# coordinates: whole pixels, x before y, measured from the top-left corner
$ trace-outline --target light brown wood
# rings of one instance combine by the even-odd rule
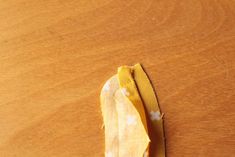
[[[235,0],[134,0],[130,1],[92,0],[43,0],[39,1],[27,0],[0,0],[0,157],[104,157],[104,138],[99,100],[99,93],[104,82],[116,72],[118,65],[131,65],[138,62],[142,63],[151,79],[158,95],[160,105],[165,115],[165,125],[168,157],[230,157],[235,155],[235,38]]]

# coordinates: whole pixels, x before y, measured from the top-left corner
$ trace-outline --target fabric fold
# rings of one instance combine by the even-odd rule
[[[151,134],[148,129],[149,125],[154,127],[154,132],[159,134],[157,137],[156,141],[158,141],[156,145],[157,151],[157,157],[165,157],[165,148],[163,126],[161,113],[157,101],[156,97],[150,82],[146,74],[142,68],[140,64],[136,64],[136,65],[132,67],[128,66],[123,66],[118,68],[118,73],[112,77],[106,82],[101,91],[100,99],[101,103],[101,107],[103,118],[105,130],[105,157],[149,157],[150,140]],[[151,119],[151,121],[147,123],[147,119]]]

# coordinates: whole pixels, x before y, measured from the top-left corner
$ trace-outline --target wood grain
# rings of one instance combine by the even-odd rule
[[[129,1],[97,0],[43,0],[39,1],[27,0],[0,0],[0,157],[104,157],[104,134],[101,128],[102,122],[101,112],[99,106],[99,92],[104,82],[116,72],[118,65],[131,65],[138,62],[143,64],[153,83],[157,92],[160,105],[165,115],[165,125],[168,157],[232,157],[235,153],[235,34],[235,0],[133,0]]]

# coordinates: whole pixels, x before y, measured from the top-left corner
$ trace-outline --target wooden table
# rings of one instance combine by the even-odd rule
[[[138,62],[142,63],[150,77],[157,92],[161,108],[165,115],[165,127],[167,143],[167,157],[232,157],[235,153],[235,32],[235,0],[133,0],[129,1],[95,0],[42,0],[38,1],[30,0],[0,0],[0,157],[104,157],[104,132],[101,128],[102,122],[99,100],[99,93],[104,82],[117,71],[117,67],[121,65],[132,65]]]

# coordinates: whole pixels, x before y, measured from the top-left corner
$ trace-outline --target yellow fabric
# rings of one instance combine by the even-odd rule
[[[131,68],[127,66],[123,66],[118,68],[118,78],[121,89],[125,89],[128,93],[128,95],[127,97],[131,102],[134,106],[138,112],[141,118],[141,120],[146,132],[142,132],[144,133],[137,135],[143,138],[145,134],[148,134],[147,121],[146,119],[144,106],[143,104],[137,88],[134,80],[132,76],[132,72],[133,72]],[[145,153],[145,157],[148,157],[148,149],[149,145],[147,142],[147,145],[143,145],[143,147],[144,151],[143,151],[141,156],[143,156],[143,153]],[[134,151],[136,150],[135,148]],[[149,137],[148,138],[149,140]]]
[[[145,129],[141,120],[141,116],[140,115],[132,103],[125,97],[120,89],[116,92],[115,96],[116,100],[116,107],[118,115],[118,124],[119,130],[118,134],[119,140],[119,157],[143,157],[143,155],[150,141]],[[130,118],[135,118],[133,124],[132,123],[132,119],[130,119],[129,125],[128,122],[128,116],[132,117]]]
[[[135,84],[135,82],[132,76],[132,70],[131,68],[126,66],[123,66],[118,68],[118,78],[121,89],[122,88],[127,90],[128,93],[129,91],[129,96],[126,97],[133,103],[133,104],[136,108],[140,115],[142,120],[142,122],[146,130],[147,131],[148,131],[147,127],[147,123],[145,113],[144,106],[142,102],[141,97],[139,95],[137,88]]]
[[[161,114],[160,110],[156,96],[151,84],[146,74],[140,64],[136,64],[133,68],[133,75],[135,82],[137,86],[142,99],[145,105],[145,108],[148,114],[149,118],[151,115],[150,116],[151,111],[159,111]],[[156,121],[150,121],[151,124],[150,124],[153,128],[154,134],[155,134],[157,139],[155,144],[156,146],[156,157],[165,157],[165,143],[163,126],[163,122],[162,118]]]
[[[150,125],[154,126],[154,133],[158,134],[156,146],[157,150],[156,157],[165,157],[165,151],[163,126],[161,117],[159,116],[160,112],[156,98],[153,90],[149,80],[147,76],[139,63],[133,67],[123,66],[118,68],[118,74],[113,76],[107,81],[102,89],[101,94],[101,106],[105,129],[105,157],[149,157],[149,143],[150,141],[148,129],[149,123],[147,125],[147,118],[151,117]]]
[[[117,76],[113,76],[112,78],[107,81],[103,88],[101,92],[101,106],[105,129],[105,157],[143,157],[146,149],[150,141],[148,135],[142,122],[140,114],[130,100],[123,94],[122,89],[119,85],[118,81]],[[135,118],[130,120],[128,123],[128,118]]]
[[[118,129],[118,117],[116,109],[116,105],[114,96],[115,92],[119,89],[118,79],[116,75],[114,76],[108,80],[101,91],[100,99],[101,103],[101,107],[104,124],[105,132],[105,143],[106,157],[110,151],[113,155],[112,157],[119,157],[119,148]]]

